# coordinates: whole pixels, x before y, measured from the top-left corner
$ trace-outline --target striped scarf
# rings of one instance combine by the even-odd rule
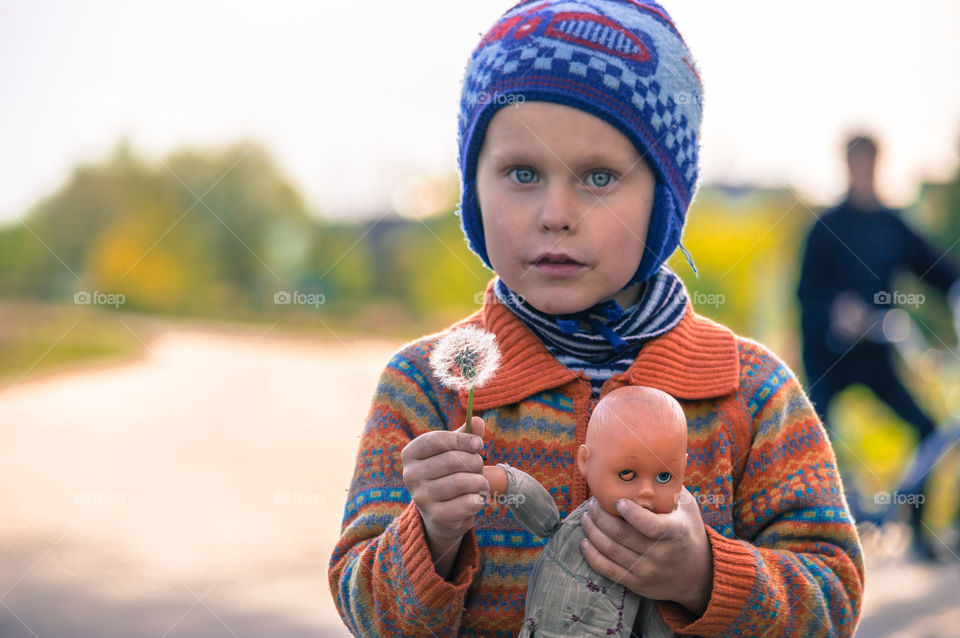
[[[687,301],[687,294],[681,279],[665,264],[654,276],[642,283],[638,302],[624,310],[614,299],[598,304],[587,310],[570,315],[553,315],[541,312],[512,292],[500,278],[496,280],[494,290],[498,300],[509,308],[544,344],[552,355],[562,364],[572,370],[583,371],[591,381],[594,396],[598,396],[602,384],[615,374],[624,372],[630,365],[643,344],[650,339],[666,332],[679,323],[684,314]]]

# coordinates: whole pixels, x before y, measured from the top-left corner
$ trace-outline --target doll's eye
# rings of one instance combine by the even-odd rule
[[[611,172],[604,170],[597,170],[590,173],[587,177],[586,181],[587,185],[600,188],[604,188],[611,184],[614,178],[613,174]]]
[[[657,474],[656,479],[658,483],[664,484],[669,483],[672,478],[671,473],[667,472],[661,472]]]
[[[629,481],[633,480],[637,474],[632,470],[621,470],[618,475],[622,480]]]
[[[536,179],[536,174],[534,170],[528,167],[518,167],[511,169],[511,172],[518,183],[525,184],[533,183]]]

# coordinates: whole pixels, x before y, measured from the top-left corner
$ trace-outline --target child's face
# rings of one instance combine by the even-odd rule
[[[561,315],[583,310],[613,297],[625,308],[637,301],[639,284],[622,291],[640,264],[652,206],[655,177],[635,146],[612,125],[581,110],[553,103],[532,101],[501,108],[489,122],[478,161],[477,190],[487,250],[492,266],[508,287],[542,312]]]
[[[631,500],[656,513],[668,513],[674,510],[682,485],[686,462],[686,431],[671,433],[658,429],[648,434],[640,435],[630,429],[606,428],[602,444],[589,446],[589,453],[585,453],[585,446],[581,446],[578,465],[599,505],[611,515],[620,516],[615,507],[620,498]]]

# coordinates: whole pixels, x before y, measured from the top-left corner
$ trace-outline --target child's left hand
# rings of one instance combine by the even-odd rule
[[[706,611],[712,588],[713,571],[711,550],[697,502],[687,489],[683,487],[676,510],[668,514],[656,514],[629,500],[621,499],[624,504],[620,518],[607,513],[594,501],[580,520],[587,539],[581,543],[581,549],[588,564],[599,574],[619,583],[641,596],[654,600],[672,600],[699,617]]]

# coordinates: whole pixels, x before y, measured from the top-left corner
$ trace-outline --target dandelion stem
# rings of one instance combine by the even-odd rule
[[[468,393],[468,400],[466,418],[466,434],[472,434],[471,425],[472,418],[473,396],[473,387],[471,386]]]

